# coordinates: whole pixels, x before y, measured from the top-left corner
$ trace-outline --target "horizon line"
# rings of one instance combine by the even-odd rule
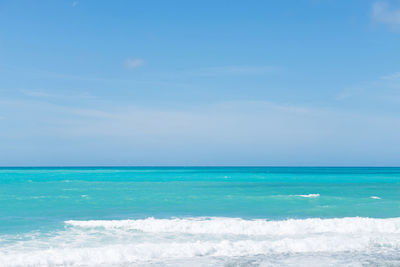
[[[30,165],[12,166],[0,165],[0,168],[163,168],[167,167],[174,168],[213,168],[211,167],[220,168],[234,167],[241,168],[248,168],[255,167],[274,168],[286,168],[284,167],[293,168],[400,168],[400,165],[395,166],[391,165],[375,165],[377,166],[369,165]]]

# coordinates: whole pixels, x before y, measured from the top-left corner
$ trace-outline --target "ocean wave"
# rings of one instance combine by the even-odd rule
[[[119,264],[136,263],[159,260],[169,260],[187,258],[216,257],[239,257],[261,255],[265,254],[270,255],[282,253],[322,253],[327,252],[332,253],[361,251],[371,246],[384,246],[397,247],[398,243],[393,241],[378,241],[374,244],[367,238],[360,237],[355,239],[350,237],[340,239],[329,237],[311,237],[302,239],[287,239],[271,241],[262,241],[246,240],[234,241],[226,240],[222,241],[167,242],[157,242],[133,244],[103,245],[98,244],[92,247],[55,247],[38,250],[22,251],[11,253],[4,253],[0,252],[0,262],[9,264],[4,266],[65,266],[84,265],[95,266],[103,264]]]
[[[320,197],[320,194],[305,194],[303,195],[295,195],[293,196],[308,198],[315,198]]]
[[[280,255],[315,255],[319,253],[326,255],[345,253],[358,253],[362,255],[381,255],[398,255],[400,251],[400,218],[382,219],[351,217],[352,218],[285,220],[280,221],[256,220],[247,220],[239,218],[184,218],[162,219],[149,218],[138,220],[109,220],[65,221],[65,229],[41,235],[37,233],[18,238],[18,242],[5,241],[0,246],[0,266],[121,266],[185,260],[207,259],[202,266],[213,265],[210,260],[250,257],[263,257],[270,266],[274,266],[269,260]]]
[[[400,233],[400,218],[382,219],[355,217],[327,219],[314,218],[306,219],[291,219],[279,221],[270,221],[261,219],[249,220],[238,218],[231,218],[212,217],[208,218],[189,218],[159,219],[151,218],[136,220],[94,220],[80,221],[70,220],[65,222],[66,225],[83,228],[100,228],[111,229],[116,228],[128,230],[136,230],[144,232],[159,233],[163,232],[197,234],[224,234],[247,235],[289,235],[304,234],[329,233],[366,233],[370,232],[377,233]]]

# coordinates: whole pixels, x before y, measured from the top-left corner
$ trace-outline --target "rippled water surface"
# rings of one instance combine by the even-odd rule
[[[400,168],[318,168],[274,167],[204,167],[200,168],[178,167],[151,167],[89,168],[0,168],[0,266],[184,266],[189,265],[202,266],[361,266],[400,265]]]

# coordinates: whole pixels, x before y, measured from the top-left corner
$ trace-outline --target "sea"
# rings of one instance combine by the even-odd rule
[[[400,168],[390,167],[40,167],[27,167],[15,168],[1,167],[0,172],[0,266],[191,266],[400,266]]]

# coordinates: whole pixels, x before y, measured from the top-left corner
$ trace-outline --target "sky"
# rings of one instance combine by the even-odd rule
[[[188,1],[162,0],[135,1],[65,0],[56,1],[0,0],[0,166],[120,166],[198,166],[400,166],[400,1],[352,0],[304,0],[262,1],[217,0]]]

